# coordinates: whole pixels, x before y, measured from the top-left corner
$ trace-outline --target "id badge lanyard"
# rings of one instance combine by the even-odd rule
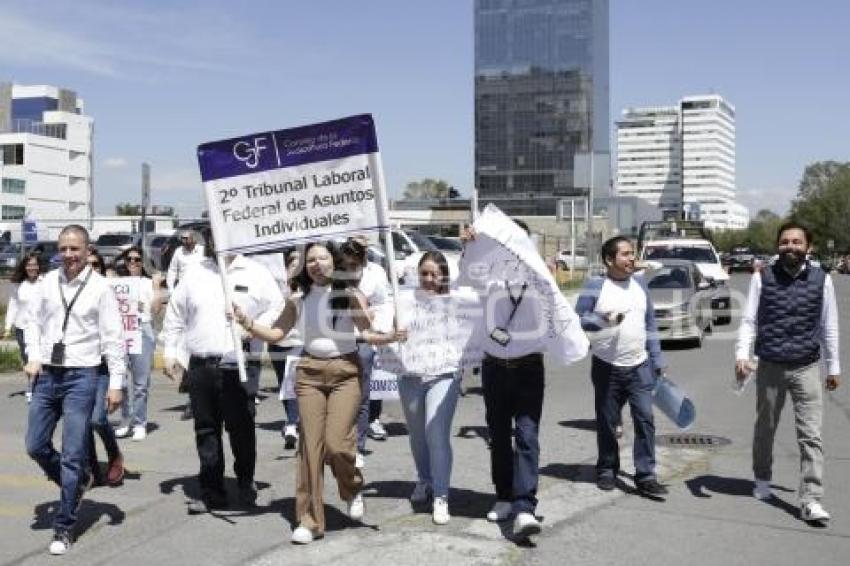
[[[512,305],[512,309],[505,323],[503,328],[507,330],[515,315],[519,306],[522,301],[529,283],[524,282],[519,293],[516,297],[512,294],[508,283],[506,280],[505,286],[508,297]]]
[[[90,268],[88,273],[80,286],[72,298],[70,303],[68,303],[63,292],[61,280],[58,280],[59,292],[65,311],[65,313],[62,328],[62,336],[59,341],[59,343],[64,343],[67,328],[71,311],[76,301],[88,282],[93,270]]]

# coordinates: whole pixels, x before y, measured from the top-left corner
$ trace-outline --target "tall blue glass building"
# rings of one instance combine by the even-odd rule
[[[558,199],[586,194],[589,183],[589,154],[595,154],[595,189],[608,188],[609,147],[609,33],[608,0],[475,0],[475,180],[482,202],[492,202],[511,215],[554,215]]]

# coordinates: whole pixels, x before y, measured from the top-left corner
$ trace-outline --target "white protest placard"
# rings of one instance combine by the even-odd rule
[[[481,344],[482,310],[478,294],[470,289],[462,289],[439,295],[428,294],[420,290],[401,290],[397,296],[399,317],[398,326],[408,331],[407,340],[402,344],[395,343],[378,348],[377,358],[379,367],[397,375],[412,374],[422,376],[435,376],[469,367],[480,365],[483,355]]]
[[[370,400],[399,400],[398,385],[398,376],[394,373],[388,371],[377,366],[374,366],[370,378]]]
[[[122,277],[120,278],[108,278],[107,281],[110,285],[117,300],[123,328],[126,354],[142,354],[142,335],[139,314],[140,281],[138,277]]]
[[[210,221],[218,252],[252,252],[279,249],[284,245],[388,228],[384,184],[373,119],[367,114],[295,128],[266,132],[204,144],[198,147],[198,158],[208,206]]]
[[[534,294],[540,304],[541,328],[540,340],[549,355],[557,362],[566,365],[583,358],[587,353],[589,344],[574,310],[564,296],[527,233],[494,205],[489,203],[473,225],[476,235],[475,239],[467,243],[461,260],[458,284],[482,288],[507,282],[511,284],[527,284],[527,295]]]

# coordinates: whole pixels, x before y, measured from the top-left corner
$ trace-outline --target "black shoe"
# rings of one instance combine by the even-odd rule
[[[209,496],[191,500],[188,505],[187,510],[190,515],[203,514],[208,513],[212,510],[220,509],[224,509],[228,507],[228,503],[226,495],[220,494],[222,495]]]
[[[257,484],[252,481],[244,485],[240,485],[238,489],[238,500],[240,504],[251,507],[255,506],[258,494]]]
[[[615,487],[615,481],[614,476],[604,475],[597,479],[597,486],[600,490],[607,491],[612,491]]]
[[[193,413],[191,403],[187,403],[183,412],[181,415],[180,420],[184,421],[193,419]]]
[[[652,496],[659,496],[668,494],[668,491],[666,487],[658,483],[655,479],[637,482],[637,489],[640,494]]]

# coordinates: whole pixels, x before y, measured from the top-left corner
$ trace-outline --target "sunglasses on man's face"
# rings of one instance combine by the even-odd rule
[[[142,261],[142,258],[138,256],[128,256],[127,258],[127,262],[130,263],[137,263]]]

